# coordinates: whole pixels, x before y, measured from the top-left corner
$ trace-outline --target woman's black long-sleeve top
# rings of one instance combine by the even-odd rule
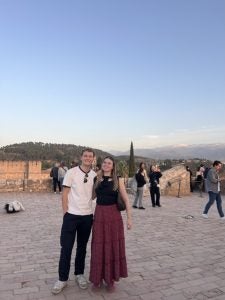
[[[152,187],[153,186],[157,186],[155,185],[159,184],[159,179],[162,175],[162,173],[158,171],[154,171],[156,172],[150,172],[149,175],[149,181]]]

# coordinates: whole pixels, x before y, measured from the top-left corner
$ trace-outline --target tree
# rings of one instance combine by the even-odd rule
[[[124,178],[127,177],[128,173],[128,166],[126,161],[122,160],[120,160],[117,164],[117,169],[118,175]]]
[[[98,156],[97,160],[96,165],[100,170],[101,168],[101,166],[103,161],[101,156]]]
[[[129,165],[129,177],[133,177],[135,173],[135,166],[134,153],[133,146],[133,142],[131,142],[130,150]]]

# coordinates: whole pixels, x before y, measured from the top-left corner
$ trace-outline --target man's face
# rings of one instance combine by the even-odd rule
[[[221,170],[222,166],[222,164],[218,164],[215,168],[216,168],[217,172],[219,172]]]
[[[91,152],[85,151],[81,157],[82,164],[85,166],[91,166],[94,160],[94,154]]]

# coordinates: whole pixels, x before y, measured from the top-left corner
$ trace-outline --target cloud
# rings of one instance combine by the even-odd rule
[[[145,135],[141,138],[153,139],[157,139],[161,136],[155,135]]]

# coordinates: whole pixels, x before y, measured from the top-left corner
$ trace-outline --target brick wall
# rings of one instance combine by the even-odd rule
[[[41,168],[41,161],[0,161],[0,192],[13,191],[48,191],[52,190],[52,180],[49,176],[50,170],[42,171]]]

